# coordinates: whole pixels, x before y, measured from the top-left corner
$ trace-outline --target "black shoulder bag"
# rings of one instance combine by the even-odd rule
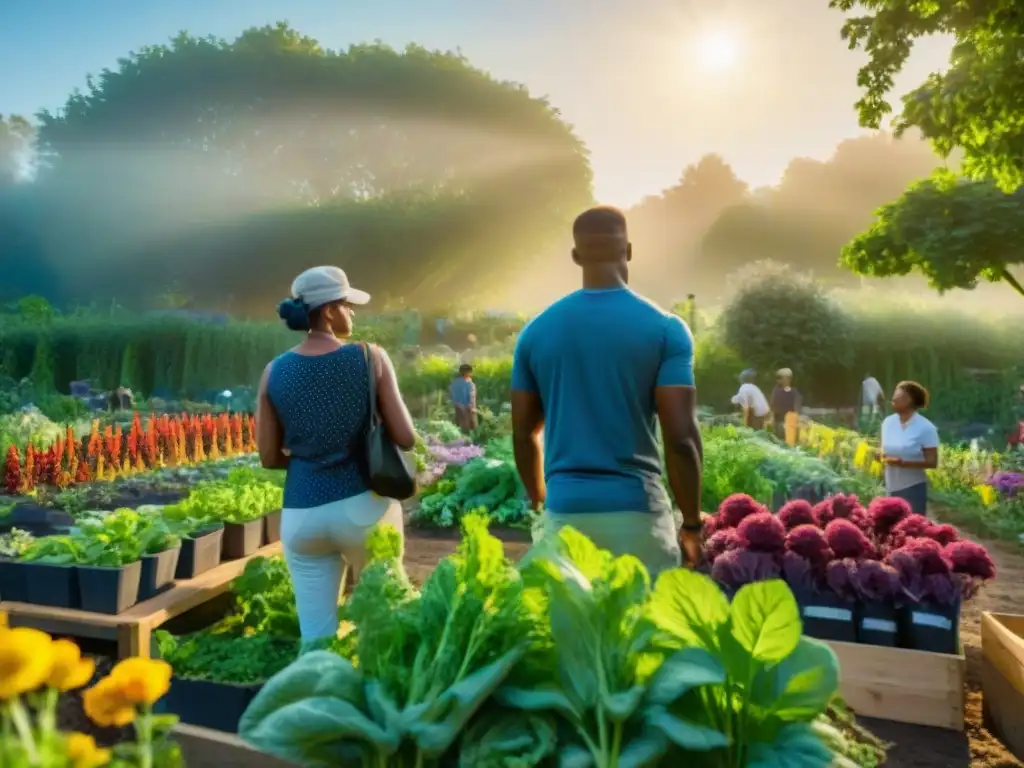
[[[369,425],[367,436],[366,449],[370,489],[381,496],[398,500],[405,500],[415,495],[417,491],[415,469],[403,451],[392,441],[380,416],[378,405],[375,357],[369,344],[363,344],[368,371]]]

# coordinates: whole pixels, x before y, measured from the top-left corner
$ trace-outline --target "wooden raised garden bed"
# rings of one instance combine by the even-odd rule
[[[175,581],[169,589],[116,615],[104,614],[16,602],[0,602],[0,612],[6,612],[12,626],[30,626],[54,635],[118,641],[118,658],[150,655],[151,632],[168,621],[219,596],[228,590],[232,581],[242,573],[248,561],[254,557],[279,555],[282,549],[279,542],[259,549],[249,557],[228,561],[191,579]]]
[[[853,711],[861,716],[959,731],[964,730],[964,711],[966,663],[963,653],[951,655],[888,647],[829,641],[840,662],[840,694]]]
[[[1006,746],[1015,757],[1024,760],[1024,616],[983,612],[981,621],[982,655],[983,716],[986,725]]]
[[[195,726],[180,724],[174,729],[173,738],[181,747],[185,764],[190,768],[297,768],[293,764],[254,749],[236,736]]]

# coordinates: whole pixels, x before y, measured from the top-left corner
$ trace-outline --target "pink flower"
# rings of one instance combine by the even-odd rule
[[[798,526],[807,524],[816,525],[817,521],[814,511],[810,503],[805,500],[799,499],[790,501],[783,505],[779,511],[778,516],[787,531],[791,531]]]
[[[781,553],[785,548],[786,534],[785,528],[782,522],[770,512],[764,511],[749,515],[743,519],[736,530],[741,545],[752,551],[763,552]]]

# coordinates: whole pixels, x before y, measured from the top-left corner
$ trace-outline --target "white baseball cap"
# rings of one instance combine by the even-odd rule
[[[370,294],[352,287],[344,271],[335,266],[320,266],[306,270],[296,277],[291,286],[291,291],[293,298],[300,300],[311,310],[332,302],[341,301],[357,305],[366,305],[370,300]]]

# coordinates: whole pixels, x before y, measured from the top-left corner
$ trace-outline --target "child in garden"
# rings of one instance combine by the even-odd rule
[[[458,374],[453,381],[450,387],[450,396],[455,409],[455,424],[465,433],[471,433],[477,426],[476,397],[476,388],[472,378],[473,367],[467,363],[463,363],[459,368]]]
[[[770,407],[767,399],[755,382],[756,372],[752,369],[746,369],[740,375],[740,386],[737,394],[733,396],[732,403],[741,407],[745,425],[754,429],[763,429],[766,418],[770,412]]]

